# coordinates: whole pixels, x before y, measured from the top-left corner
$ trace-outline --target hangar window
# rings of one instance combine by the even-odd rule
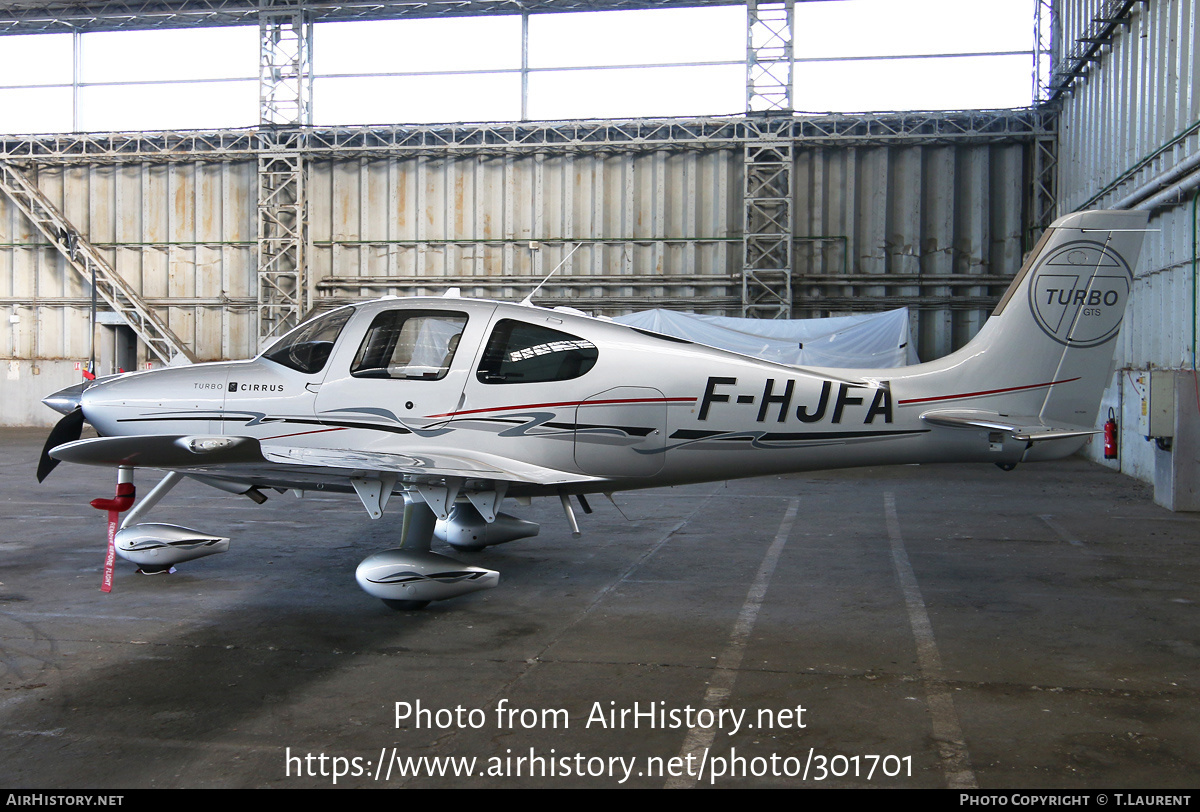
[[[419,380],[440,380],[446,376],[467,321],[467,315],[450,311],[428,311],[395,309],[379,313],[373,321],[355,357],[350,371],[353,377]]]
[[[477,372],[478,380],[489,384],[548,382],[572,380],[587,373],[596,363],[598,351],[592,342],[554,329],[509,319],[503,319],[497,323],[487,344]]]
[[[304,324],[289,333],[265,351],[261,357],[307,374],[313,374],[321,371],[326,363],[337,338],[353,312],[353,308],[345,307]]]

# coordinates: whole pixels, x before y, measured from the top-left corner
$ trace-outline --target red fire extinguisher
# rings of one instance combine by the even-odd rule
[[[1109,460],[1118,458],[1118,454],[1117,423],[1115,419],[1114,409],[1110,407],[1108,411],[1108,418],[1103,427],[1104,435],[1104,458]]]

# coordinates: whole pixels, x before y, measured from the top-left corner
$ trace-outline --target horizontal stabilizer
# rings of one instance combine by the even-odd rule
[[[1082,437],[1099,433],[1098,429],[1075,425],[1061,424],[1050,425],[1036,416],[1008,415],[981,410],[959,410],[955,411],[933,411],[922,414],[920,419],[931,425],[953,428],[978,429],[1009,433],[1015,440],[1033,442]]]

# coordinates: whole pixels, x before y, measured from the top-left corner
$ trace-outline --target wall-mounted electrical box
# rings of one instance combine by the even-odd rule
[[[1140,400],[1138,431],[1148,439],[1155,438],[1170,438],[1174,436],[1175,406],[1174,373],[1168,370],[1152,370],[1135,373],[1134,379]]]

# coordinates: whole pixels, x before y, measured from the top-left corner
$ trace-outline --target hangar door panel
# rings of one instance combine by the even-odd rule
[[[659,390],[646,387],[617,387],[594,395],[581,402],[576,409],[575,461],[583,472],[597,476],[622,477],[652,476],[660,471],[664,465],[667,409],[665,397]]]

